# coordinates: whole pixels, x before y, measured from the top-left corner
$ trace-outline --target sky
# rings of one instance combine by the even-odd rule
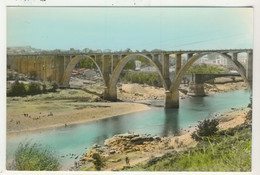
[[[236,49],[253,48],[253,8],[196,8],[152,7],[88,7],[7,7],[7,46],[30,46],[34,48],[49,50],[58,49],[67,50],[71,48],[78,49],[90,48],[95,50],[98,49],[104,50],[109,49],[113,51],[122,50],[129,48],[133,50],[151,50],[155,49],[170,50],[220,49]]]

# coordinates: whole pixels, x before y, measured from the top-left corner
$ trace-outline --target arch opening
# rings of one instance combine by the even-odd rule
[[[103,76],[98,64],[96,62],[93,58],[87,55],[79,55],[72,58],[72,59],[66,68],[64,72],[63,81],[63,87],[83,88],[87,86],[88,85],[99,83],[103,84],[104,81]]]
[[[117,98],[117,86],[118,82],[124,78],[128,80],[132,78],[140,78],[137,80],[135,80],[131,82],[131,80],[128,82],[133,83],[133,84],[131,85],[125,84],[118,88],[121,96],[121,92],[126,92],[123,89],[127,88],[130,91],[138,98],[139,94],[140,96],[144,95],[142,93],[138,93],[138,91],[142,91],[145,95],[151,93],[144,93],[145,89],[149,89],[149,87],[144,87],[144,85],[139,85],[134,83],[142,83],[142,79],[145,81],[149,81],[153,81],[156,83],[161,82],[161,86],[164,88],[160,88],[160,92],[164,89],[166,88],[166,84],[160,69],[158,65],[154,62],[152,58],[146,55],[140,54],[129,54],[122,58],[115,68],[109,82],[108,87],[108,92],[110,96],[110,100],[116,100]],[[146,65],[149,65],[144,69],[148,69],[150,71],[146,72],[142,67],[138,67],[137,70],[132,71],[128,71],[124,70],[124,68],[129,68],[129,64],[127,63],[132,63],[134,59],[135,60],[140,60],[140,59],[145,62]],[[123,78],[121,74],[126,74]],[[147,84],[152,85],[153,82],[151,82],[151,84],[147,83]],[[155,79],[156,77],[158,81],[153,80]],[[157,92],[157,90],[155,87],[155,91]],[[134,91],[137,90],[136,94]],[[150,76],[151,74],[151,77],[147,77]],[[164,91],[163,94],[161,95],[164,95]]]

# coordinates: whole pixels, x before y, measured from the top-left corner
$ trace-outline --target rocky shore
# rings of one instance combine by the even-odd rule
[[[191,134],[196,128],[189,128],[182,135],[178,136],[172,136],[164,137],[145,135],[134,133],[127,133],[113,136],[113,137],[108,139],[104,142],[104,146],[96,145],[91,148],[80,160],[72,170],[94,170],[93,161],[93,156],[96,152],[100,155],[106,164],[106,166],[101,170],[108,171],[115,170],[119,170],[126,166],[127,166],[126,157],[131,165],[150,159],[152,157],[159,157],[166,154],[171,152],[184,150],[189,147],[195,146],[197,142],[191,138]],[[246,121],[248,112],[252,109],[249,108],[233,108],[220,114],[218,118],[220,122],[219,127],[220,130],[223,130],[235,127],[242,124]]]

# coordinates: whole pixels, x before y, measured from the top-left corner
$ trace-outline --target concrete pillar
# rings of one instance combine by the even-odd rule
[[[183,54],[176,54],[176,58],[175,62],[176,70],[175,71],[177,75],[178,72],[181,68],[181,64],[182,60],[181,55]]]
[[[246,55],[248,55],[247,64],[246,73],[246,77],[248,81],[249,89],[252,89],[252,85],[253,71],[253,52],[250,52]]]
[[[165,108],[179,108],[179,92],[178,90],[174,92],[166,91],[165,94]]]
[[[47,69],[46,64],[46,57],[44,57],[43,60],[43,80],[46,80],[47,79],[46,72],[46,67]]]
[[[121,58],[121,56],[119,55],[113,55],[113,64],[112,65],[114,66],[111,66],[113,69],[114,70],[117,65],[119,62]],[[113,72],[113,71],[112,71],[112,72]]]
[[[204,90],[204,75],[200,74],[192,74],[192,80],[189,85],[189,89],[187,94],[190,96],[206,96],[206,94]]]
[[[189,85],[189,90],[187,94],[187,95],[192,96],[199,96],[201,97],[206,96],[204,89],[204,85],[203,83],[201,84],[196,84],[195,82],[191,82]]]
[[[105,83],[105,86],[108,86],[109,82],[109,80],[111,72],[111,63],[112,59],[110,55],[104,55],[102,58],[102,68],[101,68]]]
[[[40,75],[41,80],[44,79],[45,73],[44,59],[44,56],[43,56],[41,57],[40,58],[40,62],[41,70],[40,68],[41,72],[41,77]]]
[[[60,86],[61,86],[63,82],[61,81],[63,81],[64,67],[64,56],[56,56],[54,61],[55,73],[56,77],[55,75],[55,80],[59,87]],[[67,86],[69,86],[68,84]]]
[[[235,61],[237,61],[238,55],[238,53],[233,53],[232,55],[232,59]]]
[[[27,56],[22,56],[21,61],[21,73],[26,74],[27,60]]]
[[[29,63],[28,66],[28,74],[30,77],[34,76],[35,72],[34,74],[35,69],[34,64],[35,60],[35,56],[28,56]]]
[[[53,69],[53,60],[54,56],[49,56],[51,57],[45,58],[45,74],[46,80],[51,81],[53,81],[54,80],[53,75],[54,74]]]
[[[113,101],[117,101],[117,91],[116,87],[114,88],[113,88],[109,86],[104,86],[104,91],[103,98],[106,100]]]
[[[171,83],[169,76],[169,54],[165,54],[161,55],[162,57],[162,74],[167,86],[167,90],[168,89]]]
[[[167,90],[166,94],[165,103],[165,108],[179,108],[179,92],[178,87],[177,89],[173,89],[173,91],[172,92],[168,92]],[[181,54],[176,54],[175,66],[175,70],[176,76],[178,72],[181,68],[181,62],[182,62],[181,58]]]
[[[25,70],[24,74],[28,76],[29,74],[28,67],[30,63],[29,60],[29,56],[26,56],[25,59]]]
[[[102,59],[102,72],[105,83],[104,86],[104,91],[103,98],[106,100],[112,101],[116,101],[117,99],[117,95],[116,86],[113,87],[109,85],[110,81],[111,70],[113,70],[112,65],[112,56],[110,55],[104,55]]]

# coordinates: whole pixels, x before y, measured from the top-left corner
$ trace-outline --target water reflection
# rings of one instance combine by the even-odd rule
[[[116,116],[116,117],[104,119],[96,123],[100,125],[98,126],[99,130],[99,136],[95,138],[95,143],[101,144],[108,138],[121,133],[124,132],[126,132],[126,128],[124,128],[124,120],[123,122],[122,117]]]
[[[181,134],[180,133],[179,128],[180,130],[179,125],[179,120],[178,122],[179,114],[179,109],[165,109],[164,112],[165,117],[163,130],[162,132],[162,136],[177,135]]]

